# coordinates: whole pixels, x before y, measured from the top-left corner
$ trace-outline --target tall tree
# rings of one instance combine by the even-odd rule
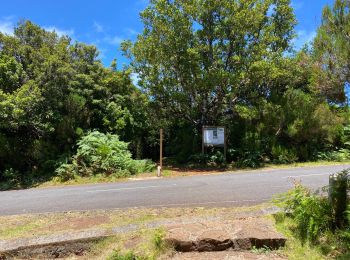
[[[317,62],[315,78],[317,89],[331,101],[336,102],[344,102],[346,98],[344,87],[350,83],[350,0],[336,0],[332,7],[327,5],[323,10],[322,23],[318,30],[314,45],[314,51]]]
[[[53,171],[57,162],[60,158],[69,157],[76,147],[76,141],[85,131],[96,130],[117,134],[125,141],[129,141],[135,153],[142,157],[142,151],[141,147],[146,138],[148,99],[133,85],[129,69],[118,71],[115,64],[112,68],[105,68],[99,59],[96,47],[77,42],[72,43],[70,38],[66,36],[60,37],[55,33],[46,31],[28,20],[18,23],[13,36],[0,33],[0,181],[3,170],[12,168],[24,174],[28,172],[40,170],[47,172]]]
[[[217,123],[226,113],[233,113],[237,104],[251,102],[258,95],[269,95],[271,86],[255,77],[261,75],[275,65],[275,60],[282,57],[285,52],[289,50],[289,44],[294,35],[295,18],[289,0],[247,0],[227,1],[205,0],[151,0],[149,7],[140,14],[144,25],[144,30],[134,45],[129,42],[124,43],[124,49],[132,60],[132,64],[140,79],[139,83],[152,98],[156,105],[159,112],[164,117],[170,118],[175,115],[198,127],[202,125]]]

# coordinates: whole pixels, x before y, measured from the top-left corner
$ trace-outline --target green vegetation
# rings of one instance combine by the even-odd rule
[[[119,177],[123,177],[138,173],[149,172],[155,168],[152,162],[144,160],[133,160],[131,154],[128,150],[128,144],[119,140],[119,136],[108,134],[106,135],[96,131],[90,133],[82,138],[78,143],[77,153],[72,158],[72,163],[68,164],[62,164],[56,171],[59,178],[63,181],[73,179],[77,176],[84,177],[99,174],[101,174],[109,176],[113,174]]]
[[[165,231],[161,229],[157,229],[155,230],[148,230],[147,232],[151,234],[151,239],[146,239],[146,241],[143,245],[139,245],[143,251],[138,254],[133,251],[128,251],[124,252],[121,250],[116,250],[107,258],[110,260],[151,260],[158,259],[161,255],[172,249],[164,242]],[[135,249],[138,250],[138,248]]]
[[[312,259],[323,259],[328,258],[347,259],[350,255],[350,210],[350,204],[348,203],[347,192],[350,186],[348,182],[349,170],[338,173],[334,178],[330,186],[324,189],[322,193],[315,193],[296,182],[295,188],[287,193],[279,196],[275,201],[276,205],[282,208],[283,212],[275,215],[275,219],[278,227],[288,238],[287,247],[283,250],[293,259],[303,258],[309,255],[313,255]],[[328,191],[328,197],[324,195],[324,191]]]
[[[152,165],[143,159],[157,160],[159,127],[165,130],[165,156],[178,164],[192,163],[217,167],[227,166],[256,168],[269,164],[285,164],[319,160],[334,161],[346,161],[350,159],[350,114],[345,89],[350,83],[349,0],[335,0],[334,5],[324,7],[322,22],[314,42],[301,50],[293,50],[296,20],[290,0],[249,0],[227,1],[205,0],[151,0],[149,5],[140,15],[145,28],[135,42],[124,41],[121,49],[131,64],[119,70],[116,60],[108,68],[101,64],[96,47],[72,41],[69,37],[46,31],[28,20],[19,22],[12,36],[0,33],[0,189],[29,187],[58,178],[63,181],[89,177],[118,178],[150,170]],[[227,128],[228,154],[226,162],[221,150],[209,148],[207,156],[201,154],[201,130],[203,125],[221,125]],[[133,85],[131,74],[136,73],[139,79],[138,86]]]
[[[136,255],[131,251],[127,252],[128,253],[123,254],[117,251],[116,251],[107,259],[110,260],[137,260],[148,259],[146,258],[140,257]]]
[[[130,142],[129,147],[135,158],[143,158],[142,149],[149,142],[148,98],[132,84],[130,77],[131,69],[116,70],[116,63],[112,64],[110,68],[105,68],[97,58],[98,52],[96,48],[82,43],[73,43],[67,36],[59,37],[54,33],[48,32],[29,21],[25,21],[18,24],[13,36],[0,34],[0,182],[5,183],[2,188],[10,187],[31,186],[52,178],[55,174],[55,170],[62,164],[70,161],[71,156],[75,154],[78,147],[77,142],[90,131],[95,129],[103,133],[117,134],[124,142]]]

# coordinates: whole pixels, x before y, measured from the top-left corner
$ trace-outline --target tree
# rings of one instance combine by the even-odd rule
[[[48,32],[29,21],[22,21],[17,26],[13,36],[5,35],[0,33],[0,181],[2,172],[6,169],[12,169],[19,172],[23,180],[28,173],[52,173],[60,162],[75,152],[77,140],[84,134],[92,129],[119,135],[123,141],[128,141],[134,153],[139,157],[143,157],[143,146],[147,139],[148,117],[148,100],[132,83],[129,69],[117,70],[115,64],[110,68],[105,68],[98,58],[98,52],[95,46],[87,45],[79,42],[71,43],[71,39],[67,36],[59,37],[55,32]]]
[[[316,87],[319,92],[333,102],[344,102],[346,98],[345,85],[350,83],[350,0],[336,0],[332,8],[327,5],[323,10],[322,23],[318,30],[314,45],[314,53],[317,63],[315,74]]]
[[[167,153],[177,155],[179,161],[185,162],[194,153],[199,151],[202,125],[225,125],[229,131],[229,145],[239,151],[232,159],[238,160],[253,153],[260,153],[256,158],[273,157],[272,150],[284,150],[275,148],[282,146],[297,153],[293,158],[308,160],[320,149],[333,143],[341,127],[342,122],[318,90],[319,70],[307,49],[294,53],[290,46],[294,35],[295,16],[289,0],[249,0],[227,1],[203,0],[152,0],[146,10],[141,13],[141,18],[144,24],[144,30],[135,43],[127,42],[123,44],[124,53],[131,59],[131,65],[140,78],[139,84],[149,97],[155,115],[168,129],[168,146]]]
[[[129,42],[124,43],[124,49],[126,53],[132,60],[132,66],[139,75],[141,85],[155,103],[162,116],[168,118],[175,115],[184,119],[198,128],[206,124],[216,124],[227,113],[233,113],[236,104],[250,102],[258,95],[268,95],[271,87],[263,82],[258,82],[256,75],[275,65],[274,61],[283,55],[289,48],[289,44],[294,35],[295,18],[289,0],[249,0],[231,1],[197,0],[186,1],[182,0],[152,0],[148,8],[140,14],[144,25],[144,30],[134,45]]]

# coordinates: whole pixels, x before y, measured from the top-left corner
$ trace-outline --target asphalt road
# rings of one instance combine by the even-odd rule
[[[256,205],[270,200],[273,195],[289,190],[293,185],[293,179],[300,180],[305,186],[315,189],[328,185],[328,175],[350,167],[350,165],[333,166],[309,167],[299,168],[264,170],[214,175],[208,175],[133,181],[118,183],[62,187],[0,192],[0,215],[9,215],[29,213],[39,213],[99,209],[112,209],[138,207],[193,207],[197,206],[206,207],[241,206]]]

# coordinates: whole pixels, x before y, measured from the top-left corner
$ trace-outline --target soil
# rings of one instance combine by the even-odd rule
[[[110,221],[110,217],[106,215],[100,215],[102,216],[84,217],[71,217],[44,228],[53,231],[74,230],[82,230],[87,229],[108,223]]]

